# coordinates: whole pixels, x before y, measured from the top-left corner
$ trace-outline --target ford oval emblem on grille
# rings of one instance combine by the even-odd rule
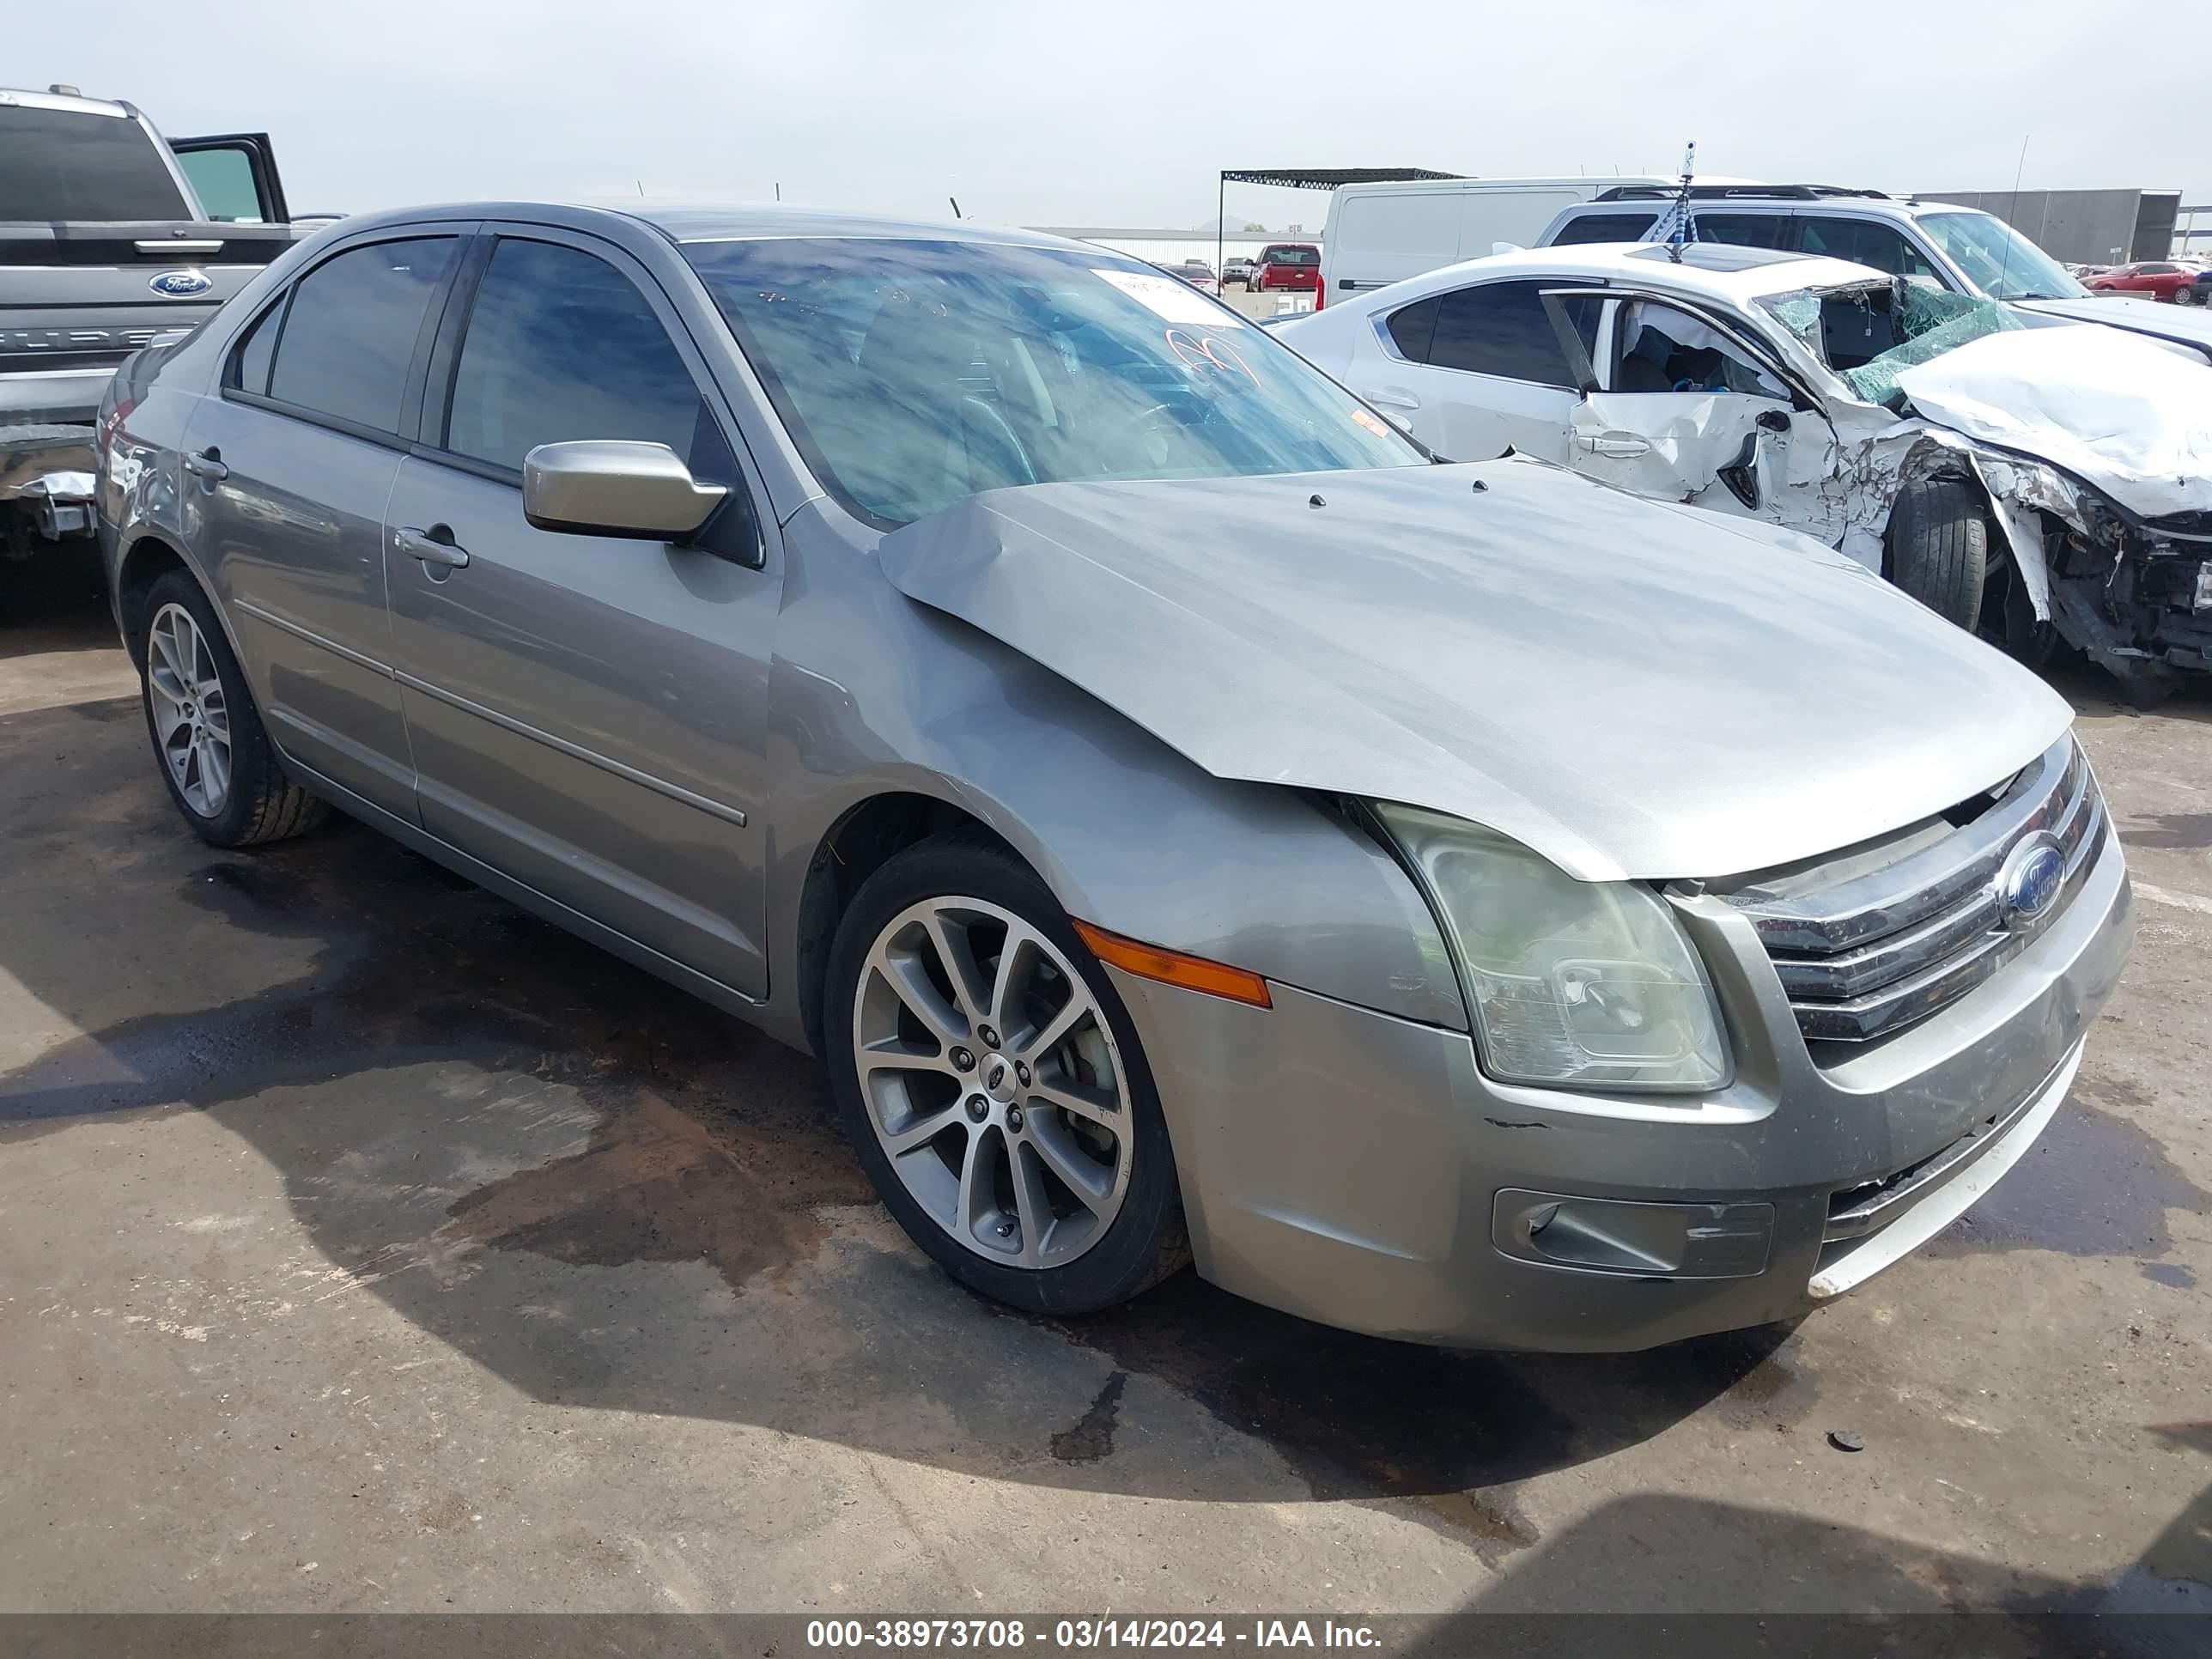
[[[2039,834],[2024,840],[2008,855],[1996,880],[1996,893],[2002,924],[2014,931],[2027,931],[2047,916],[2055,905],[2065,879],[2065,859],[2057,843],[2049,835]]]
[[[186,269],[161,272],[150,277],[148,286],[155,292],[166,297],[184,298],[204,294],[213,286],[212,280],[201,270]]]

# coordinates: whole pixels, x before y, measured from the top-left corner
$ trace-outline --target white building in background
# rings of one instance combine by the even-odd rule
[[[1211,230],[1047,226],[1029,228],[1044,234],[1097,244],[1155,264],[1176,265],[1190,258],[1200,258],[1211,268],[1217,264],[1217,235]],[[1219,258],[1255,257],[1267,246],[1287,241],[1321,246],[1323,240],[1318,228],[1303,231],[1227,232],[1219,236]],[[1325,198],[1316,205],[1326,210]]]

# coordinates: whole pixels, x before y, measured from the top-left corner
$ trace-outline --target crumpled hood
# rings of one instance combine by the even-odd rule
[[[2066,703],[2017,665],[1809,538],[1696,509],[1653,503],[1536,462],[1504,462],[1237,479],[1040,485],[986,492],[889,534],[879,546],[883,571],[903,592],[989,633],[1091,693],[1216,775],[1415,804],[1491,825],[1586,879],[1726,876],[1826,853],[1942,811],[2026,765],[2069,726]]]
[[[2212,509],[2212,373],[2146,338],[2112,327],[2084,325],[2039,327],[1988,335],[1899,374],[1898,383],[1923,416],[1976,439],[2035,455],[2075,474],[2146,518]]]

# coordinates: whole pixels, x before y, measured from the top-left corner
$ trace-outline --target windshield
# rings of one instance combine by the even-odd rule
[[[2083,297],[2088,291],[2033,243],[1999,219],[1984,213],[1964,211],[1922,215],[1917,222],[1985,297],[2002,301]]]
[[[953,241],[828,238],[691,243],[683,248],[739,340],[793,440],[828,489],[878,528],[896,527],[983,489],[1034,483],[1241,476],[1423,465],[1423,453],[1334,383],[1228,308],[1162,272],[1114,254]]]
[[[1856,396],[1871,404],[1889,404],[1899,396],[1898,374],[1985,335],[2027,327],[2020,317],[2002,303],[1902,279],[1893,283],[1826,290],[1799,290],[1763,299],[1758,302],[1844,380]]]

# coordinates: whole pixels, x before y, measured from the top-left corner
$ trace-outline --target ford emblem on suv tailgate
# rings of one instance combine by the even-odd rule
[[[190,297],[205,293],[213,286],[211,279],[203,272],[196,270],[176,270],[159,273],[149,279],[149,287],[155,292],[167,297]]]

